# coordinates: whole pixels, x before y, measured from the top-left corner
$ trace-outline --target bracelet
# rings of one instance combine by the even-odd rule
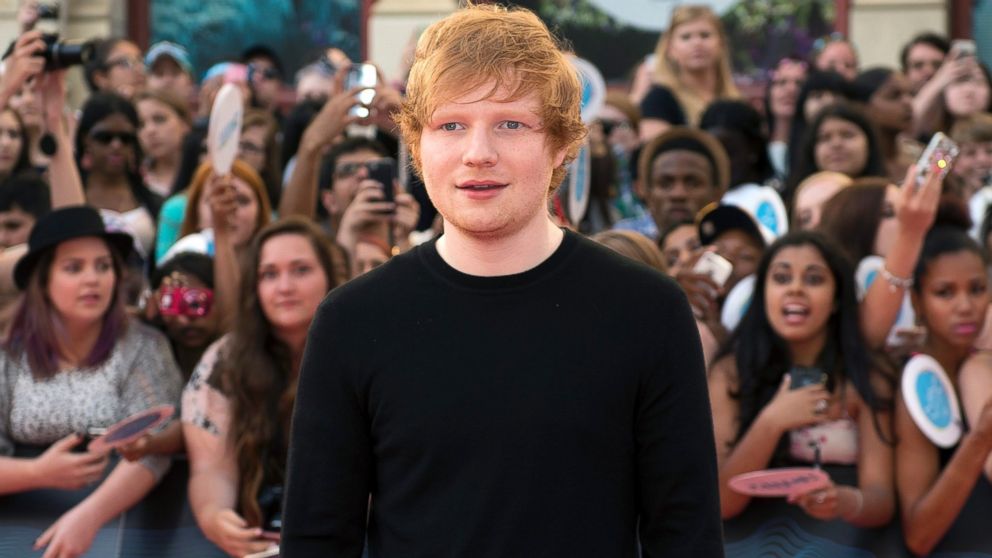
[[[850,487],[851,491],[855,494],[857,501],[855,508],[853,512],[849,514],[845,514],[845,520],[851,521],[855,519],[860,516],[863,509],[864,503],[864,497],[862,491],[858,488],[854,487]]]
[[[879,272],[889,285],[889,290],[894,293],[899,288],[908,289],[912,287],[914,283],[913,277],[905,278],[896,276],[889,271],[883,266]]]

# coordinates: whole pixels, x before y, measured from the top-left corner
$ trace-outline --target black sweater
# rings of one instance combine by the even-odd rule
[[[481,278],[458,272],[443,261],[431,242],[332,292],[319,309],[311,329],[302,366],[293,426],[281,547],[285,558],[360,557],[367,533],[370,556],[390,558],[448,557],[493,558],[569,557],[626,558],[636,555],[638,533],[645,557],[723,557],[714,443],[701,347],[687,300],[672,280],[572,233],[567,232],[561,246],[544,262],[523,274]]]

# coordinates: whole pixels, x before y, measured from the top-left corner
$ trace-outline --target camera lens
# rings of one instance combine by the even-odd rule
[[[82,65],[88,62],[92,58],[94,49],[94,45],[93,40],[81,43],[54,42],[49,45],[44,54],[46,61],[46,70],[50,71],[62,69],[77,65]]]

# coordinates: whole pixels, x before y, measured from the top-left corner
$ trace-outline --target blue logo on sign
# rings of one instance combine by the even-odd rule
[[[756,211],[756,215],[759,222],[765,226],[778,236],[779,233],[779,226],[777,217],[775,211],[770,202],[764,200],[758,207]]]
[[[951,424],[951,409],[949,397],[947,391],[935,372],[927,370],[921,373],[918,377],[916,383],[916,392],[924,414],[933,425],[939,428],[945,428]]]
[[[872,284],[878,275],[878,271],[872,271],[867,274],[864,287],[866,291]]]

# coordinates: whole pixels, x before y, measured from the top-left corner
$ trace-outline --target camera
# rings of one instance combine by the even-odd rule
[[[213,297],[213,292],[208,289],[181,287],[165,287],[160,290],[158,297],[158,304],[161,315],[166,316],[202,317],[209,313],[212,307]]]
[[[59,17],[61,6],[57,1],[39,2],[37,8],[38,18],[34,28],[42,32],[42,37],[47,46],[39,55],[45,59],[45,71],[53,71],[67,68],[76,65],[86,64],[94,55],[96,40],[90,40],[81,42],[71,41],[61,41],[59,37]],[[15,43],[11,42],[3,57],[4,60],[12,54]]]

